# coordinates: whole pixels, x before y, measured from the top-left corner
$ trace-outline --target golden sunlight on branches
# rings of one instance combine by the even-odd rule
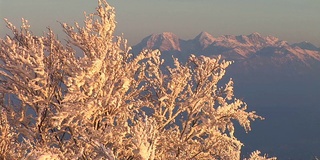
[[[247,111],[247,104],[233,96],[233,80],[222,86],[217,85],[224,75],[227,67],[232,63],[219,58],[199,57],[191,56],[186,64],[181,64],[178,59],[174,59],[174,67],[169,67],[165,70],[159,51],[144,50],[138,55],[131,55],[125,39],[113,36],[115,27],[115,14],[113,8],[104,1],[99,1],[96,13],[86,15],[83,27],[76,23],[74,27],[67,24],[61,24],[68,37],[67,44],[63,45],[51,30],[43,36],[35,36],[29,30],[29,23],[23,19],[21,29],[17,28],[7,21],[8,28],[12,30],[12,35],[0,40],[0,90],[1,94],[0,159],[132,159],[240,159],[240,152],[243,145],[233,134],[235,129],[235,122],[239,123],[246,131],[250,131],[250,122],[261,117],[252,112]],[[74,48],[80,48],[83,56],[78,57]],[[259,156],[259,151],[252,153],[252,160]]]

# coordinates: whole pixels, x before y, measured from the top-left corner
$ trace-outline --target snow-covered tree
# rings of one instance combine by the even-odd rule
[[[12,35],[0,40],[0,94],[1,98],[0,153],[0,159],[146,159],[240,159],[240,151],[243,144],[234,136],[234,123],[238,122],[246,131],[250,131],[250,122],[261,117],[252,112],[246,111],[247,105],[241,100],[234,98],[232,79],[225,86],[217,86],[231,62],[222,60],[218,58],[199,57],[191,56],[186,64],[182,64],[174,58],[174,67],[164,68],[159,51],[145,50],[136,56],[132,55],[125,39],[113,36],[116,25],[114,9],[104,1],[99,1],[96,13],[86,15],[83,27],[77,23],[73,26],[66,24],[61,24],[68,37],[67,44],[61,43],[50,29],[42,36],[35,36],[30,32],[27,20],[22,20],[22,27],[18,29],[7,20],[7,27],[12,31]],[[253,152],[253,156],[259,157],[259,152]]]

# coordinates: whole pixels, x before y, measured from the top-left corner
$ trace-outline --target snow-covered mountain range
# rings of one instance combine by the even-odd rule
[[[249,73],[253,73],[272,74],[277,71],[280,74],[290,74],[295,73],[302,74],[311,70],[320,70],[320,49],[308,42],[305,42],[290,44],[273,36],[263,36],[258,33],[253,33],[249,35],[226,35],[215,37],[206,32],[202,32],[193,39],[187,40],[180,39],[178,36],[170,32],[163,32],[165,33],[151,35],[145,38],[138,44],[132,47],[135,54],[143,49],[159,49],[163,54],[165,60],[170,61],[170,57],[173,56],[185,61],[190,54],[211,56],[213,57],[219,55],[228,60],[233,60],[235,63],[232,68],[232,72],[235,71],[240,74]]]
[[[231,35],[224,35],[216,38],[206,32],[202,32],[193,39],[189,40],[183,40],[173,33],[169,32],[164,32],[160,34],[153,34],[145,38],[138,44],[133,47],[135,51],[139,51],[143,49],[158,49],[163,52],[171,51],[176,51],[186,53],[204,54],[208,55],[213,54],[220,54],[224,56],[229,59],[244,59],[249,58],[253,56],[257,56],[257,53],[266,49],[274,48],[277,52],[279,54],[286,52],[290,52],[300,58],[307,58],[304,56],[309,56],[315,59],[320,61],[320,49],[308,42],[295,43],[291,45],[287,42],[272,36],[268,36],[264,37],[257,33],[256,32],[249,35],[241,35],[237,36]]]

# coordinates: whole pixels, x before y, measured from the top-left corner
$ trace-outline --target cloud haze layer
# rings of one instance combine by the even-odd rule
[[[306,0],[302,1],[298,0],[245,0],[241,1],[233,0],[227,0],[223,1],[217,0],[203,0],[199,1],[183,0],[164,0],[160,1],[152,0],[137,0],[133,1],[117,0],[109,0],[108,2],[116,8],[118,26],[117,31],[118,34],[124,33],[126,38],[128,38],[131,45],[137,44],[142,38],[153,33],[159,33],[167,31],[173,32],[183,39],[190,39],[202,31],[206,31],[214,36],[218,36],[227,34],[238,35],[242,34],[246,35],[254,32],[258,32],[265,36],[272,35],[291,42],[309,41],[320,47],[320,20],[318,16],[320,15],[320,1],[312,0]],[[92,12],[95,7],[97,2],[93,1],[77,0],[70,0],[66,1],[60,0],[53,1],[45,0],[33,0],[32,3],[24,0],[0,0],[0,18],[7,18],[16,24],[20,24],[20,18],[24,17],[29,20],[32,26],[32,30],[37,34],[41,34],[47,26],[51,26],[58,34],[62,34],[58,21],[71,23],[75,21],[82,21],[83,17],[83,11]],[[1,20],[1,36],[6,35],[2,32],[7,32]]]

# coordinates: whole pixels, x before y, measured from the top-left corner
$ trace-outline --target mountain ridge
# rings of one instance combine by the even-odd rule
[[[145,38],[138,44],[132,47],[133,48],[132,52],[137,53],[144,49],[159,49],[162,53],[162,57],[170,65],[171,57],[173,56],[177,58],[182,62],[186,62],[189,55],[193,54],[197,56],[202,55],[211,57],[215,57],[221,55],[223,59],[234,61],[236,63],[230,67],[234,68],[230,71],[239,74],[237,75],[253,74],[270,75],[275,76],[276,71],[278,75],[285,74],[304,74],[312,70],[312,74],[320,70],[320,49],[308,42],[303,42],[291,44],[274,36],[263,36],[257,32],[247,35],[223,35],[218,37],[214,37],[206,32],[202,32],[192,39],[186,40],[180,39],[178,36],[171,32],[165,32],[158,34],[153,34]]]
[[[223,35],[216,38],[210,34],[206,32],[202,32],[193,39],[185,40],[179,38],[178,36],[171,32],[162,32],[164,33],[150,35],[145,38],[139,43],[133,47],[133,52],[138,52],[144,49],[158,49],[163,52],[171,52],[173,51],[185,53],[193,53],[197,54],[201,53],[205,55],[228,54],[238,55],[238,58],[243,59],[252,57],[258,52],[263,49],[271,47],[277,48],[278,52],[282,51],[284,52],[288,51],[294,54],[301,59],[306,58],[301,56],[306,55],[320,61],[320,48],[318,48],[310,42],[306,42],[295,43],[290,45],[287,41],[280,40],[273,36],[268,36],[262,37],[259,33],[255,32],[251,34],[247,35]],[[232,56],[230,57],[226,57],[233,60],[238,59]]]
[[[186,40],[180,38],[172,32],[164,32],[156,34],[152,34],[146,37],[139,43],[133,46],[133,48],[137,48],[138,45],[142,49],[148,48],[149,49],[158,49],[161,51],[174,51],[172,50],[180,51],[184,51],[184,44],[190,45],[190,43],[199,43],[192,46],[196,46],[201,47],[200,50],[204,50],[211,45],[215,44],[216,45],[222,45],[226,47],[245,46],[249,46],[258,49],[262,47],[273,46],[282,47],[280,46],[285,46],[298,47],[302,49],[316,51],[320,52],[320,48],[317,47],[313,44],[307,41],[290,44],[286,41],[282,40],[279,40],[279,38],[272,36],[263,36],[257,32],[253,32],[252,34],[246,35],[222,35],[216,38],[207,32],[203,31],[194,38]],[[199,50],[199,48],[196,49]]]

